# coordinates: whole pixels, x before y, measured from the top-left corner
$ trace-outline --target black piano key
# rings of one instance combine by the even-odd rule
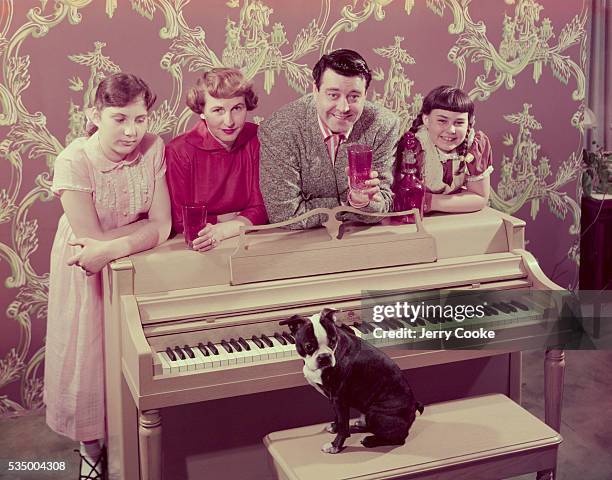
[[[516,307],[524,311],[528,311],[529,309],[527,306],[520,302],[516,300],[511,300],[511,302],[510,303]]]
[[[261,337],[261,339],[267,347],[272,347],[273,345],[272,341],[270,339],[267,335],[263,334]]]
[[[495,315],[494,311],[486,305],[482,305],[482,310],[484,314],[484,316],[490,316]]]
[[[353,327],[363,334],[367,334],[369,331],[365,326],[365,325],[359,322],[354,322],[353,325]]]
[[[500,302],[499,302],[492,305],[493,307],[502,312],[507,314],[511,313],[511,310],[503,304]]]
[[[499,302],[502,304],[507,308],[513,313],[518,311],[518,309],[510,303],[506,302]]]
[[[171,361],[176,361],[177,359],[174,353],[170,347],[167,347],[166,350],[166,352]]]
[[[416,317],[414,324],[415,324],[422,327],[427,326],[428,321],[424,319],[425,318],[418,316],[420,317]],[[436,321],[438,320],[434,318],[432,323],[439,323]]]
[[[495,308],[491,305],[487,305],[483,308],[486,308],[490,313],[490,315],[498,315],[500,312]]]
[[[419,319],[429,324],[437,324],[438,322],[437,318],[433,317],[418,317],[415,319],[410,321],[410,326],[419,325],[418,321]]]
[[[228,342],[224,339],[221,342],[221,346],[229,353],[233,353],[233,351],[231,347]]]
[[[184,353],[181,349],[180,347],[176,346],[174,350],[178,356],[181,360],[185,360],[185,358],[186,358]]]
[[[242,348],[240,344],[233,338],[231,338],[229,342],[232,347],[238,352],[242,352]]]
[[[219,352],[215,345],[210,341],[206,344],[206,345],[209,350],[215,355],[219,355]]]
[[[290,333],[286,332],[282,332],[283,337],[291,344],[295,344],[295,340],[293,336]]]
[[[276,338],[281,345],[287,345],[287,341],[280,333],[276,332],[274,334],[274,338]]]
[[[262,341],[255,335],[254,334],[251,338],[251,339],[256,345],[258,347],[261,349],[265,348],[264,347],[264,345]]]
[[[390,330],[394,330],[398,328],[396,325],[396,321],[394,319],[390,318],[387,318],[383,320],[386,323]]]
[[[343,323],[342,323],[339,328],[343,330],[352,335],[355,335],[354,331],[351,328],[351,327]]]
[[[360,324],[362,328],[366,330],[365,334],[366,333],[370,333],[374,331],[375,325],[372,324],[367,322],[365,322]]]
[[[238,341],[243,348],[247,351],[250,351],[251,349],[249,345],[243,337],[239,337]]]
[[[394,318],[388,318],[387,321],[394,329],[400,329],[404,327],[404,325],[396,319]]]
[[[386,331],[389,331],[393,329],[388,325],[384,319],[382,321],[378,322],[377,321],[377,326],[381,328]]]
[[[202,354],[207,357],[208,355],[209,357],[209,352],[205,345],[201,342],[199,344],[198,342],[198,347]]]
[[[193,359],[195,358],[195,354],[189,345],[184,345],[183,349],[191,359]]]

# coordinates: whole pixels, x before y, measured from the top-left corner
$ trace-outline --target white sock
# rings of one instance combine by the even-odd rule
[[[103,469],[102,462],[97,462],[102,453],[100,442],[97,440],[90,442],[80,442],[80,452],[85,458],[81,464],[81,475],[86,477],[90,476],[94,477],[103,474]],[[93,465],[97,465],[94,470]]]

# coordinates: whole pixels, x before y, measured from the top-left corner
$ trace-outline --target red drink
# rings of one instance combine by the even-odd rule
[[[347,147],[348,156],[349,176],[350,189],[355,190],[364,190],[368,188],[365,181],[370,179],[370,175],[372,163],[372,148],[368,145],[358,144],[354,144]]]
[[[394,203],[394,211],[403,211],[417,208],[421,218],[423,218],[424,208],[424,203],[426,188],[416,175],[416,160],[413,154],[405,154],[401,167],[401,174],[399,180],[394,187],[395,194]],[[405,215],[407,216],[394,217],[396,223],[415,223],[414,215]]]
[[[182,206],[182,213],[185,241],[191,249],[193,245],[193,241],[197,238],[200,231],[205,227],[207,216],[207,207],[203,204],[191,203]]]

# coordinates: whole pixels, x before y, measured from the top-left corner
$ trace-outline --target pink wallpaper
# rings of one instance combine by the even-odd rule
[[[0,415],[41,407],[48,259],[55,227],[62,208],[49,192],[53,160],[69,139],[82,134],[82,115],[99,77],[117,69],[141,75],[159,95],[152,130],[169,140],[193,122],[184,105],[185,93],[201,70],[220,63],[240,67],[253,76],[261,104],[253,113],[257,122],[310,87],[309,70],[323,51],[343,47],[359,50],[376,73],[368,93],[371,98],[396,110],[407,127],[425,94],[433,87],[445,83],[460,85],[476,99],[477,127],[489,134],[494,150],[493,205],[527,221],[528,249],[535,254],[547,275],[564,287],[576,285],[577,271],[574,250],[579,225],[576,183],[583,132],[577,121],[584,99],[588,13],[583,0],[473,0],[387,1],[339,0],[219,0],[171,2],[158,0],[54,2],[0,0],[0,54],[4,63],[0,85],[0,275],[3,282],[0,299]]]

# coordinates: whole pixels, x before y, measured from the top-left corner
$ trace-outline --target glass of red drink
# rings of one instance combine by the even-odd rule
[[[369,145],[359,144],[352,144],[347,147],[349,172],[349,182],[351,190],[360,191],[365,190],[369,187],[364,183],[371,178],[370,177],[372,163],[372,149]]]
[[[198,233],[205,227],[207,216],[207,208],[205,204],[197,203],[189,203],[182,206],[182,213],[185,241],[191,249],[193,246],[193,241],[198,237]]]

